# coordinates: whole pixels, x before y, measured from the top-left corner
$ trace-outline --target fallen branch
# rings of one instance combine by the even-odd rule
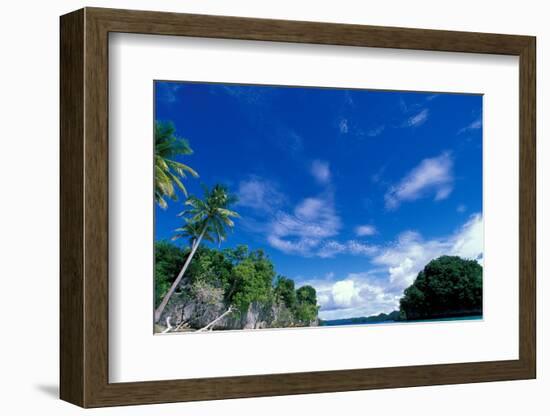
[[[171,324],[170,323],[170,319],[171,319],[169,315],[166,319],[167,328],[163,331],[162,332],[163,334],[166,333],[170,332],[173,328]]]
[[[228,310],[214,320],[204,327],[198,330],[198,332],[201,332],[209,330],[209,328],[213,327],[214,324],[222,319],[234,310],[233,306],[230,306]]]
[[[182,321],[174,330],[174,331],[178,331],[179,330],[183,327],[189,328],[187,327],[189,327],[189,323],[186,321]]]

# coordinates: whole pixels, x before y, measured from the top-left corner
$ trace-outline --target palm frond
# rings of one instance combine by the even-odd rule
[[[173,159],[179,156],[192,154],[193,152],[187,140],[181,138],[176,135],[175,126],[170,122],[166,122],[156,121],[154,130],[155,146],[155,198],[157,203],[164,208],[167,206],[165,196],[175,201],[177,198],[176,189],[179,189],[187,198],[187,191],[182,181],[188,174],[194,177],[199,177],[198,173],[193,169],[185,164]]]
[[[217,207],[217,211],[223,216],[231,217],[236,218],[240,218],[240,216],[237,212],[230,210],[226,208],[220,208],[222,207],[218,208]]]
[[[203,239],[221,244],[226,238],[228,229],[232,229],[235,225],[233,218],[240,218],[239,213],[228,208],[234,199],[226,188],[220,185],[216,185],[211,189],[204,187],[204,197],[201,199],[191,194],[184,203],[184,210],[177,214],[185,221],[185,225],[175,230],[176,233],[175,238],[187,237],[196,238],[199,234],[203,233]]]
[[[183,176],[186,172],[192,175],[194,177],[198,179],[199,175],[195,170],[188,166],[182,163],[172,160],[168,160],[167,163],[169,167],[177,171]]]
[[[169,178],[171,179],[173,183],[175,183],[180,190],[184,193],[185,197],[187,197],[188,196],[187,191],[185,187],[178,177],[179,176],[177,176],[170,172],[169,174]]]

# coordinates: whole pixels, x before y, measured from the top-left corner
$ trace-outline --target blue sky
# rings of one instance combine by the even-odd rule
[[[396,310],[403,291],[427,262],[445,253],[482,260],[483,244],[482,204],[482,95],[433,93],[172,82],[155,82],[155,119],[175,123],[178,135],[188,140],[195,153],[180,159],[198,171],[200,179],[187,179],[185,184],[190,194],[202,195],[201,185],[225,184],[240,200],[234,208],[242,215],[223,247],[230,247],[242,244],[264,249],[273,261],[278,273],[294,279],[297,285],[310,284],[317,288],[321,318],[332,319],[368,315]],[[182,210],[181,202],[170,202],[166,211],[156,207],[156,239],[169,239],[181,220],[175,215]]]

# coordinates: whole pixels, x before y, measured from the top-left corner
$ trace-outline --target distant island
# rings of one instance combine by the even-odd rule
[[[396,310],[388,314],[383,313],[366,317],[357,317],[341,319],[329,320],[320,320],[319,323],[320,326],[327,326],[350,325],[371,324],[382,323],[387,322],[387,323],[400,321],[404,319],[402,319],[399,311]]]
[[[388,314],[382,313],[366,317],[359,317],[330,320],[319,320],[319,326],[329,326],[352,325],[378,324],[383,323],[409,322],[436,321],[459,320],[471,320],[482,319],[481,311],[477,310],[469,311],[464,311],[460,313],[447,315],[433,316],[421,319],[405,319],[401,313],[396,310]]]

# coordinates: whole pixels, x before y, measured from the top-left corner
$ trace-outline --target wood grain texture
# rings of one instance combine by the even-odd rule
[[[60,398],[82,406],[84,403],[83,380],[85,369],[83,358],[84,340],[84,318],[83,309],[84,301],[83,272],[84,238],[83,217],[84,219],[83,202],[84,193],[83,174],[84,159],[83,155],[84,121],[83,106],[84,80],[83,76],[84,62],[84,12],[80,10],[61,19],[60,26],[61,33],[60,40],[60,156]]]
[[[514,55],[518,55],[529,42],[530,37],[495,34],[388,27],[280,20],[157,12],[91,8],[85,10],[107,30],[113,32],[136,33],[214,38],[241,39],[287,42],[408,49]]]
[[[287,21],[108,9],[86,8],[61,17],[61,398],[83,407],[91,407],[343,391],[535,378],[536,373],[535,290],[536,207],[535,183],[535,38],[523,36]],[[108,32],[116,32],[357,46],[513,55],[520,56],[520,268],[519,273],[520,297],[519,360],[300,373],[129,383],[108,383],[108,61]]]
[[[536,378],[536,42],[533,37],[528,45],[523,49],[520,55],[520,101],[519,105],[520,123],[520,141],[519,145],[520,163],[520,176],[519,187],[520,203],[519,212],[520,220],[519,227],[520,249],[519,268],[519,293],[520,317],[519,321],[520,351],[520,359],[528,369],[532,378]]]
[[[84,69],[85,88],[84,99],[85,126],[84,131],[84,159],[85,163],[84,178],[85,193],[84,202],[85,216],[84,220],[85,240],[84,273],[85,273],[84,286],[86,295],[84,309],[86,318],[84,323],[86,336],[84,357],[86,365],[85,382],[85,407],[97,401],[108,380],[108,215],[108,32],[101,28],[101,22],[85,11],[85,42],[86,48],[84,54],[86,65]]]

